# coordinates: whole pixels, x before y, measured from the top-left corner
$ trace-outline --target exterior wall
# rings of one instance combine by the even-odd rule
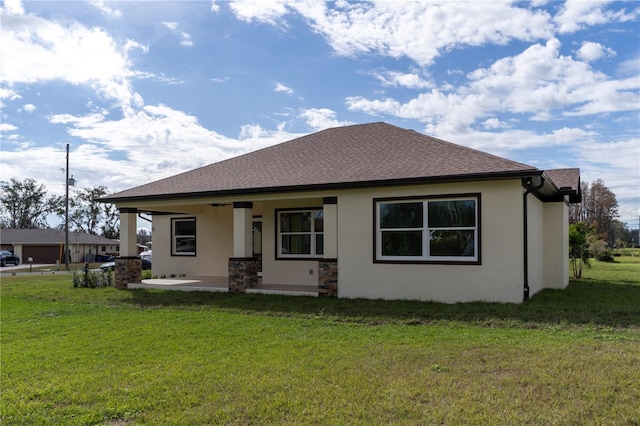
[[[448,303],[475,301],[494,301],[520,303],[523,299],[523,272],[522,189],[520,180],[428,185],[346,191],[338,193],[339,297],[430,300]],[[373,263],[373,198],[385,197],[442,195],[468,193],[481,193],[481,252],[481,265],[399,264]]]
[[[275,209],[298,208],[322,208],[323,204],[322,196],[304,199],[271,201],[261,203],[261,209],[259,210],[262,215],[263,231],[263,253],[262,282],[272,284],[283,284],[316,286],[318,283],[318,259],[306,260],[290,260],[276,259],[276,236],[277,238]]]
[[[546,203],[543,208],[544,222],[543,234],[544,236],[544,287],[551,288],[563,289],[569,284],[569,252],[568,229],[569,225],[568,216],[568,205],[564,202],[556,202],[554,203]]]
[[[152,232],[154,242],[152,272],[154,276],[167,276],[185,274],[192,276],[202,275],[213,276],[228,276],[228,259],[233,256],[233,210],[231,206],[225,206],[215,207],[207,206],[202,213],[188,215],[196,218],[196,256],[171,256],[171,218],[185,216],[159,215],[153,216]]]
[[[527,197],[528,217],[528,277],[530,290],[529,295],[530,297],[544,288],[544,253],[543,246],[544,242],[543,231],[544,222],[543,211],[543,203],[537,199],[534,195],[530,194]]]
[[[229,276],[229,259],[233,257],[233,209],[230,203],[236,201],[253,201],[252,215],[262,217],[262,283],[317,286],[323,279],[319,274],[319,259],[301,260],[276,259],[276,209],[299,208],[323,208],[323,197],[337,197],[338,297],[430,300],[448,303],[475,301],[493,301],[519,303],[523,301],[523,190],[520,179],[470,183],[457,183],[282,194],[272,194],[219,198],[209,203],[219,203],[218,208],[208,205],[179,205],[163,206],[166,210],[181,211],[196,218],[197,240],[196,256],[171,256],[171,218],[180,216],[153,216],[154,254],[153,274],[158,276],[175,274]],[[374,263],[374,198],[467,194],[480,193],[480,265]],[[568,279],[567,207],[564,203],[542,203],[532,195],[528,195],[529,276],[530,296],[545,287],[565,287]]]

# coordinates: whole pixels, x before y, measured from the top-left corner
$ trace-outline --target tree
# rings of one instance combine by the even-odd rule
[[[575,278],[581,278],[583,266],[590,267],[589,250],[589,246],[595,239],[595,228],[583,222],[579,222],[569,225],[569,249],[570,263],[574,279]]]
[[[21,182],[12,177],[9,183],[4,182],[0,186],[1,193],[0,198],[0,217],[2,228],[22,229],[25,228],[44,228],[48,227],[46,219],[48,214],[56,212],[62,202],[62,197],[48,196],[46,188],[43,184],[38,184],[36,180],[28,178]]]
[[[102,227],[101,225],[102,234],[105,238],[114,239],[120,239],[119,230],[119,213],[115,206],[115,205],[106,203],[103,208],[105,217],[104,220]]]
[[[85,188],[74,191],[75,195],[70,195],[69,202],[69,228],[74,231],[97,235],[101,232],[104,237],[112,239],[119,239],[119,215],[117,210],[113,204],[99,202],[98,200],[108,195],[107,187],[100,186],[93,188]],[[56,211],[57,215],[64,221],[65,207],[63,202]]]
[[[609,190],[600,178],[590,185],[586,182],[581,183],[582,202],[577,204],[572,204],[570,208],[570,223],[574,223],[583,222],[595,225],[595,232],[608,242],[612,248],[615,244],[614,235],[614,221],[618,214],[618,204],[615,194]]]
[[[140,228],[137,233],[137,243],[143,245],[147,245],[148,242],[151,241],[151,234],[144,228]]]
[[[101,186],[94,188],[84,188],[78,191],[74,198],[70,198],[69,217],[70,225],[74,230],[94,235],[97,235],[100,228],[100,223],[105,219],[104,209],[104,205],[97,200],[107,195],[106,187]]]

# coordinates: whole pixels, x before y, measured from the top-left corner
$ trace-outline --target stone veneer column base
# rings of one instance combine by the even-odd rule
[[[127,283],[137,283],[141,282],[142,276],[142,262],[140,258],[136,257],[120,257],[115,259],[115,268],[114,266],[115,275],[114,286],[119,289],[127,289]]]
[[[338,297],[338,263],[337,259],[322,259],[318,261],[318,295],[321,297]]]
[[[245,293],[247,288],[251,288],[257,286],[258,278],[259,265],[256,257],[252,257],[248,258],[229,258],[228,277],[228,292],[236,292]]]

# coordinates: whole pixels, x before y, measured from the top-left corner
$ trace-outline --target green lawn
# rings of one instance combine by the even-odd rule
[[[597,263],[564,291],[543,291],[523,305],[480,303],[448,305],[407,301],[394,302],[207,293],[72,288],[70,275],[2,278],[1,288],[1,423],[9,425],[63,425],[334,424],[623,424],[640,425],[640,258],[618,257],[615,263]]]

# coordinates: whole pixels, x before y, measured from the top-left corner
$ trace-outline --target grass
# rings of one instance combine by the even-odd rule
[[[408,301],[377,301],[158,291],[72,288],[69,275],[3,278],[1,286],[1,422],[13,425],[60,424],[64,425],[320,424],[640,424],[640,258],[618,257],[615,263],[594,262],[583,279],[573,281],[565,291],[545,290],[523,305],[479,303],[449,305]]]

